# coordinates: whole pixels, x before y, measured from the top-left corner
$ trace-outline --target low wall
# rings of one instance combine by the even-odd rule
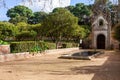
[[[23,52],[25,53],[20,53],[12,54],[8,54],[0,55],[0,62],[10,61],[23,59],[32,57],[33,56],[28,53],[30,52]]]
[[[5,54],[0,54],[0,62],[4,62],[8,61],[19,60],[33,57],[37,56],[41,56],[42,53],[34,55],[30,54],[28,53],[30,52],[22,52],[24,53],[19,53]],[[57,54],[66,53],[74,51],[79,50],[78,48],[64,48],[66,49],[61,49],[47,50],[43,53],[45,54]]]

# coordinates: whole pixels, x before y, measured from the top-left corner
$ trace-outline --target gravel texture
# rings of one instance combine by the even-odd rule
[[[62,53],[54,54],[43,54],[40,56],[33,57],[28,59],[21,60],[8,62],[0,63],[0,80],[120,80],[120,52],[110,51],[105,51],[105,54],[103,54],[99,56],[98,57],[91,60],[82,60],[64,59],[58,59],[58,58],[61,54]]]

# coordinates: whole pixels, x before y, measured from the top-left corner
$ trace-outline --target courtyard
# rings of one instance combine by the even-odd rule
[[[120,51],[114,51],[116,50],[120,50],[120,0],[0,0],[0,58],[0,80],[120,80]],[[61,55],[65,57],[70,59],[60,59]],[[93,52],[87,51],[87,49],[94,50]],[[82,60],[83,59],[92,59],[90,60]],[[80,52],[84,50],[82,49],[86,50],[84,52]],[[80,60],[75,60],[79,58]]]
[[[93,60],[82,60],[64,59],[58,59],[58,57],[62,54],[43,54],[40,56],[38,56],[27,59],[20,60],[8,62],[0,63],[0,80],[120,80],[120,75],[119,77],[120,71],[120,56],[119,52],[113,51],[105,51],[105,53],[97,57],[92,59]]]

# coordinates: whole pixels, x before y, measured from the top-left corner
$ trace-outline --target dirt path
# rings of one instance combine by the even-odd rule
[[[14,61],[10,62],[0,63],[0,80],[120,80],[120,53],[116,52],[108,51],[106,53],[90,61],[88,60],[82,61],[84,60],[74,60],[60,59],[56,58],[58,57],[62,54],[56,54],[44,55],[28,59],[24,60]]]

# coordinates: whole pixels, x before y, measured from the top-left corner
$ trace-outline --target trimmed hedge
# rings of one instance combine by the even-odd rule
[[[25,52],[34,52],[43,51],[47,49],[51,49],[54,47],[51,48],[47,45],[51,44],[49,45],[54,46],[54,44],[52,43],[48,43],[41,41],[21,41],[19,42],[11,42],[10,45],[11,53]]]
[[[19,42],[11,42],[10,45],[11,53],[15,53],[24,52],[39,52],[40,51],[41,52],[47,49],[55,49],[56,48],[56,44],[55,43],[40,41],[21,41]],[[64,42],[62,46],[64,46],[61,48],[67,48],[76,47],[79,46],[75,43],[70,43],[66,42],[68,43]]]
[[[48,49],[55,49],[56,48],[56,44],[51,42],[45,42],[46,46],[47,44]]]
[[[66,42],[63,44],[66,44],[66,48],[78,47],[78,44],[76,43],[70,42]]]

